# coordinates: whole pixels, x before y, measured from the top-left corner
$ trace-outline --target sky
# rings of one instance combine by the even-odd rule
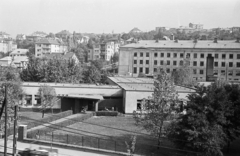
[[[240,0],[0,0],[0,31],[6,32],[15,38],[17,34],[24,34],[29,35],[36,31],[42,31],[48,33],[56,33],[62,30],[67,30],[71,32],[92,33],[117,33],[128,32],[135,27],[136,27],[143,31],[148,31],[155,30],[156,27],[171,27],[188,26],[189,23],[198,23],[203,24],[205,28],[227,27],[240,26]]]

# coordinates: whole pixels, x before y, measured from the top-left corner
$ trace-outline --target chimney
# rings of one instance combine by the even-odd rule
[[[219,43],[217,41],[217,37],[214,38],[214,43]]]
[[[235,42],[238,43],[239,43],[240,38],[238,37],[237,37]]]
[[[174,38],[175,38],[173,34],[171,34],[173,37],[172,41],[173,40],[174,42]]]

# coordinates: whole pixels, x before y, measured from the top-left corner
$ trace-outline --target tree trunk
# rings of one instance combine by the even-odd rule
[[[160,126],[160,131],[158,137],[158,147],[157,148],[159,149],[161,144],[161,140],[160,142],[162,132],[163,122],[162,120]]]
[[[43,108],[42,114],[42,118],[44,118],[44,110]]]

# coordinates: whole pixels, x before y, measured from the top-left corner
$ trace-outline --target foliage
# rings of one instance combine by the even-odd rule
[[[106,84],[108,79],[108,76],[112,76],[114,75],[109,72],[104,70],[105,71],[101,71],[101,78],[100,82],[103,84]]]
[[[207,87],[201,86],[197,87],[197,92],[189,95],[189,103],[185,106],[186,114],[181,115],[176,121],[172,122],[168,129],[169,129],[168,137],[171,138],[178,139],[174,141],[176,145],[184,149],[192,150],[205,153],[203,155],[211,155],[222,156],[222,148],[238,137],[240,134],[240,117],[239,113],[240,111],[240,103],[239,99],[240,93],[240,89],[238,85],[232,85],[221,83],[215,83]]]
[[[55,58],[51,60],[47,60],[46,58],[37,58],[29,57],[29,62],[26,69],[24,69],[20,72],[20,76],[23,81],[38,82],[48,82],[67,83],[80,83],[82,79],[81,80],[81,75],[82,71],[80,65],[75,64],[74,60],[65,61]]]
[[[17,41],[17,47],[20,49],[28,49],[29,51],[27,54],[27,56],[33,55],[34,57],[35,51],[35,43],[34,42],[30,42],[26,40],[22,41]]]
[[[104,65],[104,61],[102,60],[92,60],[91,63],[91,65],[94,65],[99,71],[102,70],[102,69]]]
[[[130,156],[133,156],[134,152],[135,152],[136,140],[137,137],[135,136],[131,136],[130,141],[130,142],[125,141],[126,146],[127,148],[128,153],[129,151]]]
[[[55,88],[52,87],[47,85],[42,85],[44,86],[40,86],[38,90],[38,93],[40,96],[42,111],[42,119],[44,116],[44,110],[47,108],[52,108],[56,103],[57,99],[56,95]]]
[[[7,102],[8,100],[8,112],[9,116],[13,116],[14,110],[14,106],[20,103],[18,102],[21,101],[22,97],[22,96],[24,93],[21,86],[21,83],[17,69],[10,67],[0,67],[0,102],[2,105],[5,95],[5,87],[7,86],[8,88],[7,93],[8,97]],[[0,130],[4,129],[3,128],[3,124],[4,124],[3,118],[1,118],[0,125]],[[8,123],[10,127],[10,123],[11,124],[13,120],[7,120],[10,122]]]
[[[116,52],[115,52],[112,58],[112,62],[115,63],[119,61],[119,54]]]
[[[92,84],[92,83],[96,83],[100,82],[101,78],[101,74],[99,70],[93,65],[91,66],[86,66],[83,71],[82,76],[83,74],[83,80],[85,83],[89,83]]]
[[[176,107],[178,106],[178,95],[175,89],[175,87],[172,81],[170,76],[167,74],[165,70],[161,69],[160,70],[154,82],[154,91],[152,95],[152,96],[147,99],[143,99],[142,103],[142,107],[140,111],[135,113],[134,112],[134,117],[138,125],[142,126],[154,136],[159,139],[158,140],[158,145],[160,145],[160,139],[163,134],[163,128],[164,121],[168,120],[174,115]]]
[[[189,59],[185,59],[181,62],[183,62],[183,65],[179,67],[174,71],[172,72],[172,76],[173,80],[176,85],[192,87],[196,85],[196,81],[192,78],[192,70],[190,66],[190,61]]]

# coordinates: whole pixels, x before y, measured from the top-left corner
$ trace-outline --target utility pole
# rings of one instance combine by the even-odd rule
[[[5,87],[5,130],[4,145],[4,156],[7,156],[7,136],[8,138],[7,134],[7,130],[8,116],[8,108],[7,110],[8,104],[7,91],[8,91],[7,84]]]
[[[16,154],[17,144],[17,140],[16,135],[17,129],[17,125],[18,115],[17,117],[18,113],[17,115],[18,107],[18,105],[15,105],[14,108],[14,126],[13,141],[13,156],[16,156],[17,152]]]

